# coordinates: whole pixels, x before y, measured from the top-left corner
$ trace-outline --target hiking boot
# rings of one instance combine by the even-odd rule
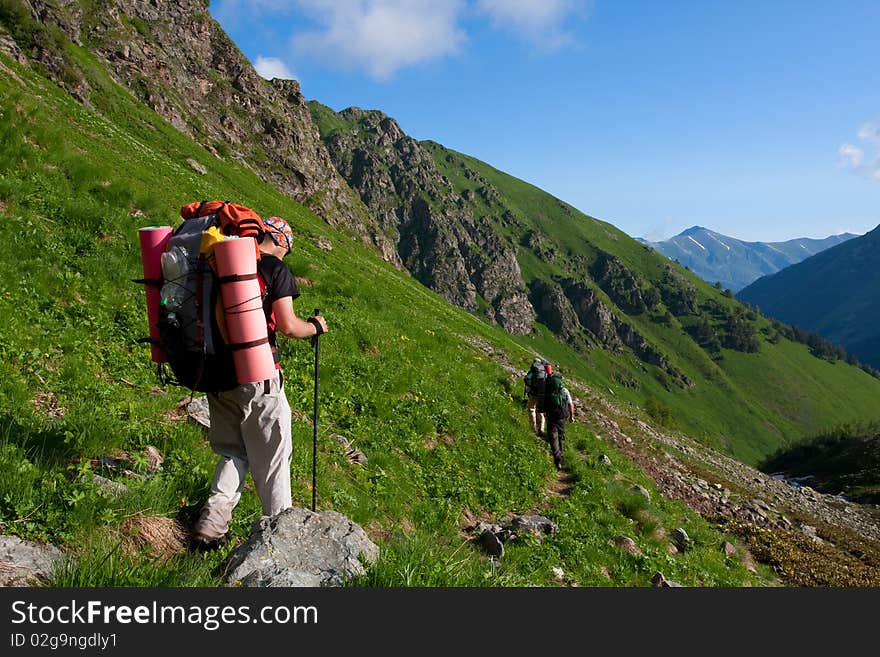
[[[218,538],[210,539],[200,534],[194,534],[191,538],[190,546],[194,551],[201,552],[209,552],[218,549],[227,543],[229,539],[228,533]]]
[[[206,507],[202,512],[200,517],[196,522],[192,530],[191,539],[192,546],[199,551],[216,549],[227,541],[228,535],[228,522],[222,523],[215,518],[216,514],[212,514],[210,510]]]

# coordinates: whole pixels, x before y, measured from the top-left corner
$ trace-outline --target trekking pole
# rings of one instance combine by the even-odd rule
[[[318,409],[318,393],[319,371],[319,334],[317,334],[311,339],[315,349],[314,376],[314,395],[313,418],[313,457],[312,480],[312,506],[311,510],[315,513],[316,507],[316,480],[317,458]],[[319,309],[315,309],[314,316],[320,316],[321,313]]]

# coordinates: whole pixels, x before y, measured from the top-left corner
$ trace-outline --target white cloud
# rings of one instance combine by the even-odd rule
[[[649,230],[644,234],[644,239],[650,242],[659,242],[667,240],[681,232],[677,227],[681,226],[682,222],[669,218],[665,218],[650,226]]]
[[[375,79],[388,79],[399,70],[459,53],[468,38],[465,27],[480,21],[489,23],[496,29],[514,33],[542,50],[552,50],[576,44],[575,33],[579,19],[587,18],[592,0],[211,0],[211,13],[223,23],[244,22],[262,39],[292,49],[288,56],[282,52],[283,60],[310,59],[334,67],[365,71]],[[258,69],[261,75],[281,76],[266,62],[267,74]],[[278,32],[287,32],[291,37],[278,38]]]
[[[857,133],[858,138],[862,141],[863,145],[857,145],[845,143],[840,146],[838,152],[840,164],[855,173],[872,181],[880,183],[880,118],[867,121],[861,125]],[[873,150],[873,155],[869,152]]]
[[[324,61],[343,68],[364,69],[376,79],[388,79],[399,69],[429,61],[456,53],[467,37],[457,21],[464,7],[464,0],[298,0],[298,5],[320,25],[319,29],[294,34],[292,41],[295,50],[299,53],[322,57]]]
[[[880,143],[880,119],[875,119],[864,123],[860,128],[858,132],[858,137],[863,140],[878,143]]]
[[[254,67],[257,73],[262,77],[268,80],[275,78],[284,79],[296,79],[295,75],[281,59],[272,57],[265,57],[259,54],[254,63]]]
[[[839,147],[839,154],[842,165],[853,167],[858,167],[861,165],[863,156],[863,150],[857,146],[847,143]]]
[[[509,29],[523,37],[545,48],[556,48],[573,44],[575,39],[571,26],[572,21],[579,17],[585,17],[589,11],[590,0],[477,0],[476,7],[479,12],[488,16],[495,27]]]

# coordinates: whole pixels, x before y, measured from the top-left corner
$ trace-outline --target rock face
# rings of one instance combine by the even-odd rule
[[[54,564],[64,558],[64,554],[57,548],[49,544],[43,545],[28,541],[24,541],[16,536],[0,536],[0,587],[18,587],[31,586],[52,575]]]
[[[529,298],[536,310],[538,318],[554,332],[570,341],[579,338],[581,326],[572,304],[561,288],[540,279],[536,279],[531,286]]]
[[[587,336],[603,348],[612,351],[620,351],[627,347],[643,362],[656,366],[668,374],[683,388],[692,385],[687,377],[670,364],[666,357],[627,322],[617,317],[585,280],[564,279],[558,284],[552,284],[537,278],[531,285],[529,298],[536,311],[539,320],[570,343],[582,346],[588,344]]]
[[[211,18],[204,0],[113,0],[90,4],[90,12],[83,12],[79,2],[35,0],[29,3],[35,19],[63,30],[76,43],[84,45],[106,62],[106,71],[119,83],[181,131],[221,158],[238,160],[281,191],[309,207],[332,225],[344,225],[362,232],[366,211],[358,199],[338,176],[314,126],[298,83],[293,80],[263,80],[218,24]],[[58,81],[83,103],[96,103],[88,78],[59,52],[37,46],[31,56],[42,62]],[[206,170],[219,163],[199,163]]]
[[[379,550],[362,529],[342,515],[332,511],[315,512],[300,508],[290,508],[273,517],[264,517],[255,523],[249,538],[231,557],[227,582],[231,585],[255,587],[301,587],[340,586],[355,577],[364,574],[365,570],[359,558],[371,563],[378,559]]]
[[[403,133],[396,121],[380,112],[349,108],[337,115],[327,108],[312,103],[313,113],[318,123],[331,115],[333,128],[325,128],[323,137],[336,168],[370,210],[374,223],[370,230],[370,238],[387,260],[408,271],[418,280],[461,308],[484,313],[488,319],[515,334],[530,333],[534,312],[528,301],[514,246],[502,237],[486,218],[477,214],[472,205],[456,193],[450,180],[438,170],[431,155],[423,145]],[[499,194],[487,183],[480,188],[483,203],[497,202]]]

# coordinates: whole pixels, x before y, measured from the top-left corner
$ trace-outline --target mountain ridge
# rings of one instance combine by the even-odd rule
[[[876,303],[880,292],[880,225],[864,235],[839,245],[773,275],[760,279],[740,292],[740,298],[761,307],[767,314],[780,320],[820,334],[834,343],[842,345],[861,360],[880,368],[880,332],[876,328],[880,319],[880,304]]]
[[[650,246],[667,257],[682,264],[710,283],[719,283],[725,288],[737,292],[762,276],[771,274],[857,236],[850,233],[842,233],[819,239],[809,238],[796,238],[779,242],[746,241],[721,234],[701,226],[693,226],[666,240],[651,242],[639,237],[640,242]]]

